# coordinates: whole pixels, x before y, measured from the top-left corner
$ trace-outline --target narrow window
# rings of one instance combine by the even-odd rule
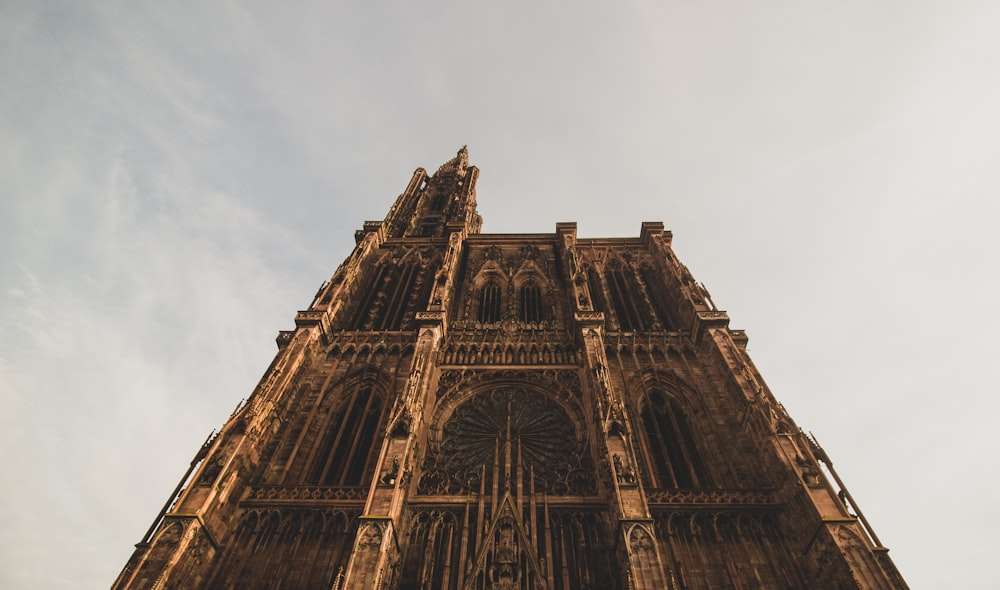
[[[590,294],[593,304],[595,310],[607,313],[609,310],[601,283],[600,275],[595,269],[591,268],[588,272],[588,279]]]
[[[448,195],[446,192],[442,191],[433,196],[430,205],[430,209],[435,212],[441,212],[445,207],[447,203]]]
[[[382,305],[372,326],[373,330],[399,330],[413,290],[414,283],[419,273],[417,265],[412,264],[403,268],[388,281],[385,286],[386,290]]]
[[[523,323],[539,323],[542,319],[542,303],[541,290],[537,284],[532,281],[530,281],[521,286],[520,293],[520,318]]]
[[[372,280],[363,292],[364,296],[358,303],[349,327],[353,330],[362,330],[369,320],[374,308],[378,301],[378,296],[383,287],[383,283],[387,280],[388,267],[384,265],[379,267]]]
[[[480,293],[478,321],[482,323],[490,324],[499,322],[501,317],[501,288],[498,282],[494,280],[490,280],[483,287]]]
[[[608,270],[605,275],[620,327],[622,331],[641,330],[645,328],[637,300],[638,294],[633,281],[630,281],[621,269]]]
[[[666,330],[673,330],[677,324],[673,319],[673,315],[669,303],[670,299],[666,292],[666,288],[661,277],[650,268],[644,268],[641,272],[641,277],[652,299],[654,306],[654,310],[658,318]]]
[[[373,449],[383,409],[380,397],[368,386],[356,389],[341,411],[330,422],[322,443],[321,451],[311,470],[310,483],[322,485],[359,485],[371,467]]]
[[[395,331],[406,328],[411,317],[407,314],[415,306],[424,306],[429,298],[433,271],[415,264],[410,264],[399,268],[391,269],[385,266],[380,266],[374,279],[369,285],[362,300],[358,304],[350,325],[352,329],[359,330],[363,329]]]
[[[648,458],[652,482],[655,487],[666,488],[695,488],[707,486],[707,476],[696,449],[690,429],[677,403],[655,390],[650,396],[642,413],[642,419]]]

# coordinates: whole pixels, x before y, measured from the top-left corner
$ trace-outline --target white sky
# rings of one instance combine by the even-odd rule
[[[643,220],[661,220],[674,232],[677,253],[750,338],[750,351],[776,395],[803,429],[816,433],[912,588],[995,588],[1000,586],[995,420],[1000,409],[996,382],[1000,264],[994,229],[1000,176],[1000,3],[986,1],[654,2],[309,2],[103,2],[6,0],[0,4],[0,543],[0,588],[107,588],[206,436],[254,386],[276,350],[272,340],[347,255],[363,219],[380,219],[418,166],[434,170],[465,143],[481,173],[478,191],[485,232],[552,232],[557,221],[578,221],[581,236],[636,236]]]

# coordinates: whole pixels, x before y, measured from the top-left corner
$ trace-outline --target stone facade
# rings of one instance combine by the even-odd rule
[[[560,223],[551,234],[481,234],[475,195],[477,172],[464,148],[432,176],[419,168],[384,220],[364,223],[354,251],[295,320],[296,330],[279,333],[276,358],[249,399],[201,449],[180,485],[115,582],[113,588],[451,589],[883,589],[907,587],[818,445],[799,429],[772,395],[746,353],[746,334],[728,327],[728,319],[671,250],[671,234],[659,223],[643,223],[638,238],[577,239],[575,223]]]

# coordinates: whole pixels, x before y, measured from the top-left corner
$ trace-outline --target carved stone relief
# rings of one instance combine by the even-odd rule
[[[383,522],[370,520],[365,522],[359,527],[357,547],[362,550],[373,550],[377,551],[381,546],[385,529],[385,525]]]

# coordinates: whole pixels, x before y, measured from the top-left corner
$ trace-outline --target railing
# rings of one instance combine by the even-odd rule
[[[452,329],[446,341],[442,344],[438,359],[440,364],[453,365],[500,364],[509,365],[576,365],[580,358],[569,332],[555,329],[530,329],[522,330],[484,329],[463,331]]]
[[[295,334],[295,331],[279,331],[276,339],[276,343],[280,349],[285,347],[290,344]]]
[[[727,506],[750,505],[773,505],[778,503],[772,490],[762,489],[679,489],[675,490],[647,490],[647,498],[651,504],[673,504]]]
[[[262,486],[253,489],[247,501],[256,503],[263,502],[303,502],[326,501],[364,501],[368,496],[368,487],[340,486]]]

